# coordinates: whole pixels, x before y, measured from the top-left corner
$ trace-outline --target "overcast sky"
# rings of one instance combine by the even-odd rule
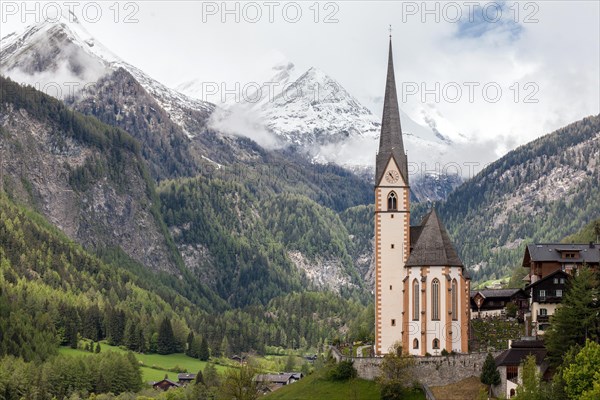
[[[600,1],[483,2],[477,8],[468,1],[447,2],[351,1],[319,2],[198,2],[157,1],[74,3],[75,13],[87,30],[122,59],[140,68],[156,79],[172,87],[193,78],[228,86],[267,79],[271,66],[284,61],[293,62],[300,70],[314,66],[329,74],[372,111],[379,115],[384,88],[389,24],[392,28],[396,75],[401,106],[414,120],[421,121],[424,110],[441,116],[472,141],[483,142],[494,141],[496,155],[583,117],[600,112]],[[27,4],[32,13],[26,14],[21,2],[2,1],[1,36],[32,23],[53,10],[43,2]],[[99,3],[103,14],[96,14]]]

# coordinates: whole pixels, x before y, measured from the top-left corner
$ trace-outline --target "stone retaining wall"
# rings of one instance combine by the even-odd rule
[[[433,387],[438,386],[442,386],[460,381],[473,376],[480,377],[482,366],[488,353],[473,353],[469,354],[460,354],[445,356],[415,357],[416,366],[414,366],[413,375],[419,383]],[[341,354],[337,348],[332,347],[332,356],[339,362],[345,360],[353,361],[354,368],[357,370],[358,376],[364,379],[373,380],[379,375],[379,370],[383,357],[348,357]],[[501,353],[500,351],[491,353],[495,357]]]

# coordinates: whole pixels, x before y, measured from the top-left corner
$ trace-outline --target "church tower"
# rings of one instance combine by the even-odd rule
[[[407,156],[404,150],[394,74],[391,37],[390,38],[387,75],[379,149],[376,159],[375,186],[375,353],[381,355],[388,353],[394,344],[400,342],[405,353],[423,356],[427,354],[438,355],[444,350],[464,353],[468,352],[468,327],[470,320],[470,280],[458,255],[435,209],[425,216],[420,225],[410,227],[410,194]]]
[[[375,305],[375,354],[385,354],[394,343],[401,339],[403,322],[403,281],[406,276],[404,265],[408,258],[410,246],[409,239],[410,215],[408,169],[408,161],[404,150],[393,65],[392,44],[390,37],[387,76],[379,148],[376,159],[375,186]]]

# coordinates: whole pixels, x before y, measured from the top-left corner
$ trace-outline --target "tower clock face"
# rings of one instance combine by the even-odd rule
[[[385,176],[386,181],[390,183],[394,183],[398,182],[400,177],[398,171],[394,170],[390,170],[392,171],[388,171]]]

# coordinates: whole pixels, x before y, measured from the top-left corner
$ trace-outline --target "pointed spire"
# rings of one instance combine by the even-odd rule
[[[379,149],[376,164],[376,185],[380,182],[382,176],[389,161],[390,157],[394,158],[406,183],[408,183],[408,173],[407,160],[403,144],[396,87],[394,72],[392,48],[391,31],[390,32],[389,53],[386,85],[380,138]]]

